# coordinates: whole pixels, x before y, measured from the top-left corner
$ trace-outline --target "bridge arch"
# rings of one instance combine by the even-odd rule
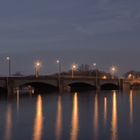
[[[71,91],[83,91],[92,90],[96,90],[96,86],[85,82],[71,82],[73,83],[69,83],[68,86],[69,87]]]
[[[119,85],[112,83],[105,83],[101,85],[101,90],[119,90]]]
[[[6,87],[0,87],[0,95],[5,94],[7,91]]]
[[[140,82],[132,82],[134,83],[130,83],[130,88],[133,89],[140,89]]]
[[[33,88],[36,94],[37,93],[41,93],[39,92],[43,93],[54,92],[58,90],[58,87],[48,83],[40,82],[28,82],[24,83],[23,82],[20,86],[19,84],[19,88],[29,87],[29,86]]]

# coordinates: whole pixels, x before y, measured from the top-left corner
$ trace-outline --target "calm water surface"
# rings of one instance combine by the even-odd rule
[[[12,98],[0,98],[0,140],[140,140],[140,91],[129,91],[125,92],[115,91],[108,91],[96,93],[94,90],[93,92],[77,93],[68,93],[58,94],[58,93],[38,95],[21,95],[17,94],[17,96]]]

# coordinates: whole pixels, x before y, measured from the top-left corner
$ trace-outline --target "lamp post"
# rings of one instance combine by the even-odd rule
[[[61,64],[60,60],[56,60],[56,62],[58,65],[58,74],[60,78],[61,72]]]
[[[112,79],[116,78],[115,77],[115,74],[116,70],[117,70],[115,66],[113,66],[111,67]]]
[[[72,66],[72,78],[74,78],[74,70],[78,69],[77,68],[77,66],[78,65],[74,64]]]
[[[11,75],[11,60],[9,56],[7,57],[6,58],[6,59],[8,63],[8,74],[10,78]]]
[[[93,63],[93,66],[95,70],[95,80],[97,90],[98,88],[98,87],[97,84],[98,86],[97,81],[97,77],[98,79],[97,74],[97,64],[95,63]]]
[[[60,60],[56,60],[56,62],[58,65],[58,81],[59,91],[60,89],[60,84],[61,72],[61,64]]]
[[[35,61],[35,75],[37,79],[39,76],[39,70],[41,66],[41,64],[38,60],[36,63]]]

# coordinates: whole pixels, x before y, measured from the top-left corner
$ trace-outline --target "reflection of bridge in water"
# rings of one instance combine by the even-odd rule
[[[0,80],[0,88],[3,89],[7,89],[12,93],[13,90],[17,88],[19,89],[23,87],[31,86],[32,87],[36,90],[38,90],[42,89],[44,91],[54,90],[58,90],[63,91],[72,90],[77,89],[75,90],[82,89],[95,89],[102,90],[111,89],[113,90],[118,89],[122,89],[123,85],[123,80],[121,79],[101,79],[93,77],[81,76],[76,76],[72,78],[71,76],[61,76],[61,78],[60,78],[57,76],[40,76],[37,78],[33,76],[27,76],[23,77],[1,77]]]

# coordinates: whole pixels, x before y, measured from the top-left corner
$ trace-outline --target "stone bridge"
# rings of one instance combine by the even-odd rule
[[[0,89],[7,89],[11,92],[16,88],[21,88],[23,87],[30,86],[36,89],[40,89],[42,88],[43,90],[48,89],[54,89],[62,91],[81,88],[98,89],[117,89],[122,88],[123,84],[120,79],[97,79],[94,77],[76,76],[72,78],[71,76],[61,76],[60,78],[57,76],[40,76],[37,78],[33,76],[26,76],[24,77],[0,77]]]
[[[127,88],[131,89],[139,86],[140,88],[140,79],[126,79],[124,80],[124,84]]]

